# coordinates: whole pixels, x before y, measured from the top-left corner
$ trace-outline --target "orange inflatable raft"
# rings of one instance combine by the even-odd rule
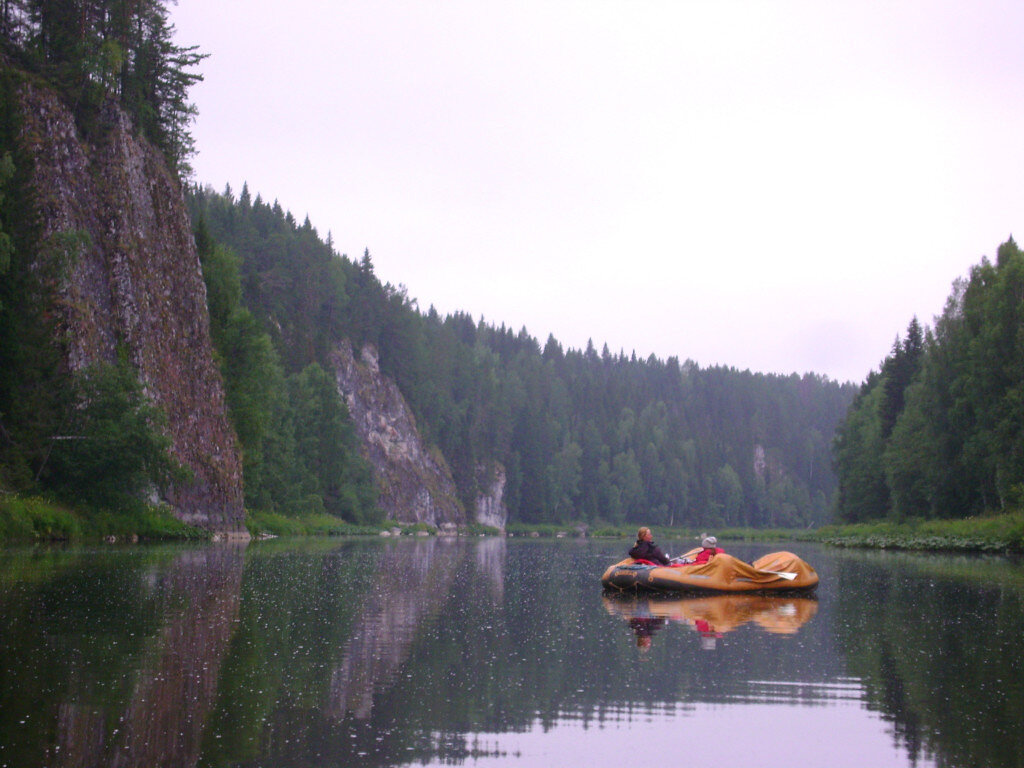
[[[783,551],[767,554],[750,564],[725,553],[718,554],[705,564],[659,566],[647,564],[628,558],[609,567],[602,576],[602,584],[606,589],[621,591],[688,592],[744,592],[811,591],[818,585],[819,577],[812,567],[793,553]],[[687,552],[682,558],[693,558],[700,548]]]
[[[792,635],[813,618],[818,610],[818,603],[814,596],[805,594],[773,595],[749,594],[656,595],[644,596],[628,595],[624,593],[606,593],[602,598],[608,614],[628,620],[662,619],[696,627],[702,622],[718,632],[729,633],[748,623],[754,623],[768,633]]]

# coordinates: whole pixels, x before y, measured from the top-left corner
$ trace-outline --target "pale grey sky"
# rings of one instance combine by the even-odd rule
[[[368,246],[381,280],[405,285],[423,309],[461,310],[579,348],[590,338],[613,349],[779,373],[810,371],[860,382],[879,363],[914,314],[929,325],[948,297],[952,282],[1012,233],[1024,238],[1024,97],[1024,3],[932,0],[589,2],[471,0],[467,2],[180,0],[171,13],[181,44],[197,44],[209,55],[192,95],[198,107],[196,182],[249,188],[333,236],[337,250],[357,259]]]

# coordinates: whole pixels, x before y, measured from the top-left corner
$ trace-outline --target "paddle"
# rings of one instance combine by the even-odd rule
[[[757,569],[759,572],[772,574],[784,579],[789,580],[794,580],[798,574],[793,572],[783,572],[773,571],[761,569]]]

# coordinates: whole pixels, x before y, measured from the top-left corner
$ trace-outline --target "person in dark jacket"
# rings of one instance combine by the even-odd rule
[[[668,557],[653,541],[653,536],[649,527],[641,527],[638,532],[635,546],[629,550],[629,556],[634,559],[641,559],[662,565],[667,565],[671,562]]]

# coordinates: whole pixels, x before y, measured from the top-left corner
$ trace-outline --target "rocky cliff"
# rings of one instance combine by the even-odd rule
[[[509,513],[504,500],[504,493],[507,480],[505,468],[500,464],[495,463],[487,472],[488,467],[480,467],[478,471],[478,485],[482,489],[477,498],[475,513],[477,522],[484,525],[504,530],[508,521]]]
[[[380,488],[379,502],[388,518],[409,523],[421,522],[436,526],[447,524],[462,525],[468,522],[466,513],[459,502],[449,468],[440,452],[425,446],[417,430],[415,419],[396,384],[380,372],[376,350],[370,345],[363,348],[359,360],[355,359],[351,346],[346,342],[339,345],[331,357],[331,364],[339,391],[345,399],[362,444],[365,457],[371,464]]]
[[[89,144],[82,140],[71,112],[52,92],[26,83],[19,92],[20,142],[33,163],[32,182],[43,244],[68,243],[75,250],[54,297],[68,366],[76,371],[98,361],[113,361],[119,349],[126,351],[149,397],[166,412],[173,456],[190,471],[191,479],[161,490],[162,497],[183,521],[215,531],[244,532],[241,464],[234,434],[227,419],[222,382],[213,358],[204,282],[179,182],[156,150],[135,135],[127,117],[112,105],[102,117],[102,137]]]

